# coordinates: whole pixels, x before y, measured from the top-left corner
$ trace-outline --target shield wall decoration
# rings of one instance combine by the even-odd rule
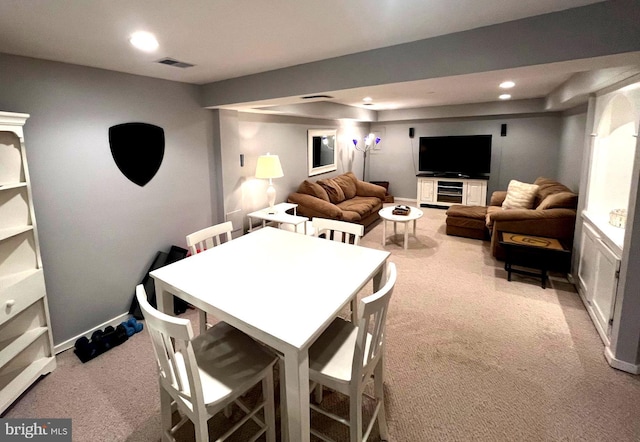
[[[109,142],[113,158],[120,171],[131,181],[140,186],[146,185],[155,175],[159,169],[163,159],[165,143],[163,128],[151,124],[134,122],[116,125],[109,128]]]

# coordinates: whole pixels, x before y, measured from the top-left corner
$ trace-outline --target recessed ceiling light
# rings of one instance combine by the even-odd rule
[[[371,102],[373,99],[370,97],[366,97],[362,99],[364,100],[362,101],[367,102]]]
[[[158,48],[159,44],[154,35],[148,32],[142,31],[138,31],[131,35],[129,40],[132,45],[138,49],[147,52],[153,51]]]
[[[507,100],[511,98],[511,95],[509,94],[501,94],[498,98],[502,100]]]
[[[499,86],[500,88],[507,89],[511,88],[515,86],[515,83],[512,81],[504,81],[506,82],[502,82]]]

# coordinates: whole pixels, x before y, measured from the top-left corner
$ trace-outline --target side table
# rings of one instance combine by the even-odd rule
[[[507,272],[507,280],[511,282],[511,275],[512,273],[541,278],[541,288],[546,288],[547,273],[549,270],[564,271],[569,271],[571,256],[571,250],[566,243],[554,238],[552,238],[499,231],[498,236],[499,243],[505,248],[505,269]],[[539,273],[513,268],[514,265],[524,267],[541,270]]]
[[[289,224],[293,226],[295,231],[297,231],[297,226],[302,223],[304,227],[304,234],[307,235],[307,221],[310,220],[306,217],[296,215],[297,204],[287,203],[282,203],[274,205],[275,213],[271,214],[269,212],[269,208],[259,210],[248,214],[249,220],[249,232],[253,232],[253,218],[257,219],[262,221],[262,227],[266,226],[268,222],[274,223],[279,227],[283,224]],[[292,215],[286,212],[289,210],[293,210],[294,214]]]
[[[387,221],[393,222],[394,234],[395,236],[397,233],[397,223],[404,223],[404,243],[403,245],[405,250],[408,248],[409,222],[413,220],[413,227],[412,231],[414,238],[416,235],[416,220],[423,216],[422,210],[414,207],[410,207],[410,212],[406,215],[394,215],[393,212],[394,207],[392,206],[383,208],[378,212],[383,221],[383,230],[382,245],[385,246],[387,241],[386,226]]]

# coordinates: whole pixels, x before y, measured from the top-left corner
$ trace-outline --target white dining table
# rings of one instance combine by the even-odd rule
[[[174,312],[172,294],[230,324],[277,351],[284,358],[284,374],[282,391],[281,414],[285,416],[286,427],[283,420],[283,440],[309,442],[310,432],[308,349],[338,314],[369,281],[373,281],[373,291],[378,290],[383,277],[389,252],[341,243],[273,228],[266,227],[151,272],[154,279],[159,310],[170,314]]]

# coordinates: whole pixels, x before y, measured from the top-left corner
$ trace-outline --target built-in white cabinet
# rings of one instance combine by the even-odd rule
[[[579,290],[585,305],[603,341],[608,345],[613,318],[614,307],[619,278],[621,259],[620,250],[607,244],[607,240],[587,218],[585,217],[582,232],[580,256],[578,274]]]
[[[446,207],[456,204],[486,206],[487,184],[487,180],[480,180],[456,178],[417,177],[417,207],[424,205],[430,206],[442,206]]]
[[[612,366],[632,373],[640,373],[638,361],[639,335],[640,328],[636,312],[638,303],[636,278],[637,262],[629,258],[636,255],[638,244],[632,232],[637,213],[640,160],[638,153],[638,130],[640,115],[640,77],[636,76],[628,79],[616,86],[599,92],[590,99],[587,119],[589,140],[583,166],[584,180],[580,190],[582,210],[578,222],[581,232],[578,239],[576,284],[582,300],[605,345],[605,357]]]
[[[50,324],[44,277],[38,241],[25,149],[23,127],[29,115],[5,112],[0,112],[0,413],[4,412],[30,385],[42,375],[50,372],[56,367]]]

